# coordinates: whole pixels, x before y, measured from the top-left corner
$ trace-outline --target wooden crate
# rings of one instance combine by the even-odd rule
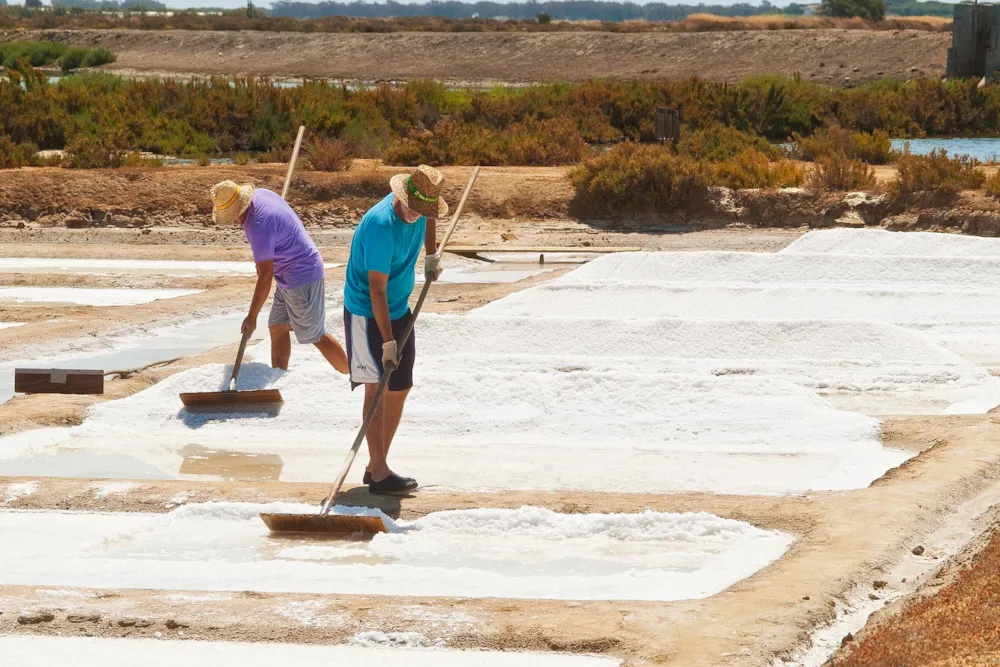
[[[104,370],[42,369],[36,369],[16,368],[15,373],[15,383],[14,390],[18,393],[104,394]]]

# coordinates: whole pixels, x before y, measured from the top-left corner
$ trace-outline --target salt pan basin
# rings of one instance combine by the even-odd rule
[[[236,275],[254,275],[256,270],[254,262],[224,261],[149,260],[84,259],[72,258],[0,258],[0,272],[91,274],[89,275],[134,274],[188,276]],[[335,268],[342,265],[326,263],[324,269]]]
[[[299,667],[329,667],[333,665],[349,665],[353,667],[383,667],[389,664],[397,664],[409,667],[615,667],[621,663],[617,659],[582,655],[447,650],[441,649],[413,649],[256,643],[239,643],[192,641],[169,641],[149,639],[116,639],[39,636],[0,636],[0,655],[6,664],[22,667],[50,667],[59,663],[76,667],[176,667],[181,664],[190,667],[217,667],[221,665],[239,665],[243,667],[275,667],[281,665],[295,665]]]
[[[894,232],[878,229],[853,229],[843,228],[809,232],[782,249],[781,254],[806,253],[824,253],[846,255],[939,257],[985,257],[1000,258],[1000,239],[944,233],[920,232]]]
[[[793,537],[704,513],[577,514],[565,515],[534,507],[436,512],[412,522],[387,522],[392,530],[369,541],[331,543],[269,538],[259,512],[316,512],[313,506],[286,504],[208,503],[182,506],[167,515],[0,511],[0,533],[6,538],[0,554],[0,584],[179,590],[288,592],[302,593],[603,600],[680,600],[712,596],[783,556]],[[338,512],[376,511],[337,507]]]
[[[67,303],[91,306],[126,306],[143,304],[158,300],[199,294],[202,290],[178,289],[71,288],[67,287],[0,287],[0,302],[27,303]]]

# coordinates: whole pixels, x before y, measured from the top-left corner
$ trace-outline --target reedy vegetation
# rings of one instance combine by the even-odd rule
[[[298,88],[281,88],[262,78],[212,79],[191,82],[130,80],[102,74],[74,75],[54,86],[22,60],[8,70],[0,85],[0,167],[30,164],[37,149],[68,149],[67,167],[112,167],[137,164],[136,151],[195,156],[231,154],[246,162],[249,153],[275,160],[286,159],[298,125],[305,124],[310,135],[309,160],[319,169],[344,168],[352,157],[378,157],[397,164],[582,165],[573,172],[581,206],[592,213],[645,212],[683,205],[707,187],[762,188],[797,186],[807,183],[807,171],[799,164],[782,159],[782,152],[768,141],[794,138],[794,155],[818,163],[808,181],[814,188],[859,189],[873,186],[871,170],[864,162],[884,163],[896,159],[901,173],[897,193],[941,188],[950,191],[981,186],[983,180],[974,165],[939,154],[924,158],[894,155],[888,138],[893,135],[958,134],[995,134],[1000,126],[1000,87],[977,88],[974,81],[885,81],[847,90],[829,89],[786,77],[755,77],[733,86],[692,79],[670,82],[595,82],[483,90],[451,89],[430,80],[355,90],[314,80]],[[677,148],[652,145],[656,107],[678,108],[685,125]],[[601,154],[594,146],[615,143],[619,145]]]
[[[819,128],[834,124],[857,133],[868,133],[876,148],[864,148],[861,138],[853,138],[859,152],[885,155],[886,137],[943,134],[990,135],[1000,130],[1000,86],[977,89],[974,81],[885,81],[848,90],[830,89],[786,77],[755,77],[734,85],[709,83],[695,78],[668,82],[595,82],[484,90],[450,89],[431,81],[414,81],[399,87],[382,86],[357,90],[313,80],[298,88],[278,88],[263,78],[211,79],[188,82],[125,79],[101,74],[75,75],[53,86],[21,61],[0,84],[0,132],[16,144],[30,143],[44,149],[61,149],[81,137],[97,137],[112,150],[195,155],[269,151],[291,145],[297,125],[306,124],[311,138],[343,139],[355,157],[381,157],[440,163],[523,164],[570,164],[580,159],[587,145],[630,141],[653,142],[655,109],[662,106],[680,109],[685,135],[720,126],[770,140],[784,140],[796,133],[806,138]]]

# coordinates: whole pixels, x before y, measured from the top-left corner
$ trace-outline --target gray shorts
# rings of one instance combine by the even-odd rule
[[[276,288],[268,321],[268,327],[289,323],[299,344],[314,344],[325,334],[325,280],[322,278],[315,282],[285,290]]]

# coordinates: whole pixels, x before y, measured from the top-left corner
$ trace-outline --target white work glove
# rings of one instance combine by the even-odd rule
[[[393,370],[399,366],[399,362],[397,344],[395,340],[384,342],[382,354],[383,367],[386,371]]]
[[[439,253],[425,255],[424,272],[425,281],[432,282],[439,279],[443,270],[440,265],[440,261],[441,257]]]

